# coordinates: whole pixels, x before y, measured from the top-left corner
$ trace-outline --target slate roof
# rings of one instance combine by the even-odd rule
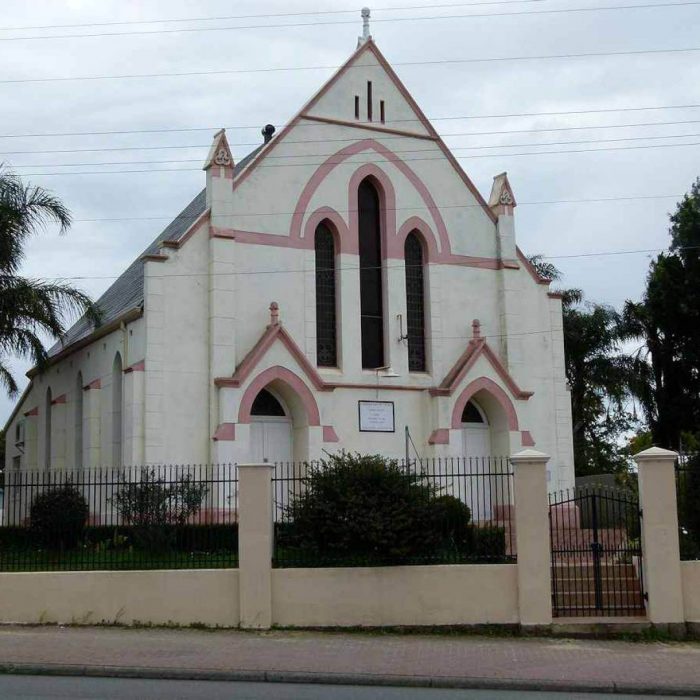
[[[202,190],[114,282],[96,302],[103,314],[102,325],[106,325],[115,320],[131,309],[142,307],[144,302],[144,263],[141,258],[145,255],[158,253],[161,244],[165,241],[174,241],[179,239],[206,209],[206,190]],[[61,340],[52,346],[49,351],[50,358],[57,355],[73,344],[89,336],[95,329],[86,318],[82,316],[66,333]],[[234,166],[234,177],[258,154],[265,144],[261,144]]]

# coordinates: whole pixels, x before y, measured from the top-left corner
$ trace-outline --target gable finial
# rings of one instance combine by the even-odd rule
[[[479,319],[473,319],[472,324],[472,340],[479,340],[481,337],[481,324]]]
[[[270,313],[270,325],[275,326],[280,324],[279,315],[279,305],[276,301],[272,301],[269,307]]]
[[[363,22],[363,33],[361,37],[358,37],[358,41],[357,46],[358,48],[364,44],[372,38],[370,32],[370,8],[365,7],[361,9],[361,14]]]

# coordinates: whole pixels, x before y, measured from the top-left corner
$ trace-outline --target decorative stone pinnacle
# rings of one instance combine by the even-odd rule
[[[475,340],[480,338],[481,336],[480,329],[481,325],[479,319],[474,319],[472,322],[472,336]]]
[[[361,37],[358,37],[358,41],[357,46],[358,48],[364,44],[372,38],[370,32],[370,8],[365,7],[361,9],[361,14],[363,22],[363,33]]]
[[[276,301],[272,301],[269,307],[270,313],[270,317],[271,325],[279,325],[279,305]]]
[[[225,130],[221,129],[214,135],[212,145],[209,152],[203,170],[207,170],[213,166],[221,168],[233,168],[234,162],[226,137]]]

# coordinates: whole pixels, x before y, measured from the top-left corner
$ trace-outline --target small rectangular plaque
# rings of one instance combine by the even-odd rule
[[[394,406],[394,402],[388,401],[358,401],[359,419],[359,428],[360,432],[395,432]]]

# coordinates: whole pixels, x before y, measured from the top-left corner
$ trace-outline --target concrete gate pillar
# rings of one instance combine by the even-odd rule
[[[270,463],[238,464],[239,496],[239,571],[240,627],[248,629],[270,629],[272,622],[272,582],[271,567],[273,539],[272,489],[271,481],[274,465]]]
[[[526,449],[511,456],[510,460],[514,467],[515,519],[519,613],[522,626],[549,625],[552,621],[551,576],[551,562],[546,465],[550,458],[547,454],[531,449]]]
[[[640,507],[642,512],[641,525],[642,559],[645,589],[648,595],[647,616],[652,623],[675,624],[684,622],[683,596],[682,590],[675,471],[676,452],[653,447],[633,456],[638,466]]]

